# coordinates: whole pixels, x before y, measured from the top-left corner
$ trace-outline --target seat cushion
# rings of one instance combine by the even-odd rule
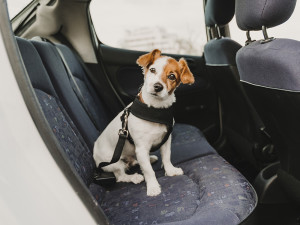
[[[254,210],[257,201],[257,197],[253,188],[247,180],[233,167],[217,154],[211,154],[177,165],[182,168],[184,172],[183,176],[169,177],[164,176],[157,178],[162,188],[162,193],[155,197],[150,197],[146,195],[146,187],[145,182],[136,185],[131,183],[127,184],[123,183],[118,188],[114,188],[105,191],[101,188],[97,189],[94,184],[90,188],[92,193],[98,201],[99,204],[113,224],[157,224],[173,222],[177,221],[180,224],[237,224],[244,220]]]
[[[171,160],[174,165],[202,156],[216,153],[215,149],[209,144],[203,134],[199,129],[192,125],[176,123],[173,130],[172,134],[171,155]],[[158,156],[158,160],[153,166],[154,170],[161,170],[161,160],[160,153],[161,152],[157,151],[153,154]]]
[[[42,109],[53,132],[60,144],[67,158],[83,181],[87,186],[92,182],[92,175],[95,168],[95,164],[93,159],[92,152],[88,148],[83,140],[83,139],[71,120],[67,115],[63,107],[58,100],[54,97],[38,89],[35,89],[35,92],[40,104]]]

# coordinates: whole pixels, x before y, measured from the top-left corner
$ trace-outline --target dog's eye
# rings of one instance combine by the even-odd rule
[[[172,80],[173,82],[176,78],[177,77],[173,74],[170,74],[168,77],[168,79]]]
[[[150,72],[152,73],[156,73],[156,69],[154,68],[150,68]]]

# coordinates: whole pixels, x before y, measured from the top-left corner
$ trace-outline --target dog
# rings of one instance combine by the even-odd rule
[[[147,121],[130,114],[128,117],[128,130],[135,144],[132,144],[126,139],[120,159],[115,163],[109,165],[102,168],[105,172],[113,172],[117,182],[132,182],[136,184],[141,182],[145,179],[148,196],[155,196],[161,194],[161,188],[156,178],[151,163],[157,162],[157,157],[150,154],[150,149],[161,142],[167,131],[166,125]],[[142,67],[144,78],[144,82],[139,95],[139,99],[149,107],[160,108],[170,108],[175,101],[175,96],[174,91],[181,83],[186,84],[190,84],[194,83],[194,77],[189,68],[186,61],[182,58],[178,61],[168,56],[162,56],[160,50],[156,49],[149,53],[141,56],[136,61],[138,65]],[[96,141],[94,146],[93,155],[97,167],[102,162],[108,162],[111,160],[118,141],[118,130],[123,126],[120,119],[122,112],[112,120]],[[170,160],[171,154],[171,134],[166,142],[161,146],[160,150],[162,161],[166,176],[174,176],[183,174],[183,170],[173,166]],[[127,174],[126,170],[130,166],[136,165],[139,164],[144,176],[138,173],[132,174]]]

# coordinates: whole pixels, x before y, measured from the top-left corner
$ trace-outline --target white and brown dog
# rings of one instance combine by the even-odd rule
[[[152,146],[158,145],[162,140],[167,131],[166,125],[147,121],[130,114],[128,118],[128,129],[131,136],[135,143],[133,144],[126,140],[120,160],[112,164],[101,168],[107,172],[113,172],[116,178],[117,182],[127,182],[140,183],[145,179],[147,187],[147,196],[155,196],[161,193],[161,189],[156,177],[151,164],[157,160],[157,156],[149,155]],[[144,75],[144,83],[141,89],[140,96],[140,100],[144,102],[148,107],[161,108],[169,108],[175,101],[175,97],[174,92],[180,83],[186,84],[190,84],[194,83],[194,78],[185,60],[182,57],[179,61],[167,56],[162,56],[160,50],[155,49],[150,53],[140,56],[136,63],[142,67]],[[122,126],[120,119],[121,113],[113,119],[100,136],[95,143],[93,156],[97,166],[102,162],[109,162],[112,158],[118,139],[118,131]],[[182,169],[174,167],[170,161],[171,151],[171,134],[167,141],[161,146],[160,151],[166,176],[174,176],[183,174]],[[128,165],[134,165],[138,163],[143,173],[144,177],[137,173],[130,175],[125,173]]]

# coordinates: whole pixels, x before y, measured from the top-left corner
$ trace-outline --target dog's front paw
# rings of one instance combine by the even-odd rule
[[[174,176],[183,175],[184,174],[182,169],[180,168],[173,167],[173,168],[166,170],[166,175],[169,176]]]
[[[144,181],[144,176],[140,175],[142,174],[134,173],[136,174],[133,174],[131,178],[131,182],[133,182],[135,184],[142,183],[140,182]]]
[[[147,196],[156,196],[160,194],[161,192],[161,188],[159,184],[158,183],[154,185],[154,184],[147,185]]]

